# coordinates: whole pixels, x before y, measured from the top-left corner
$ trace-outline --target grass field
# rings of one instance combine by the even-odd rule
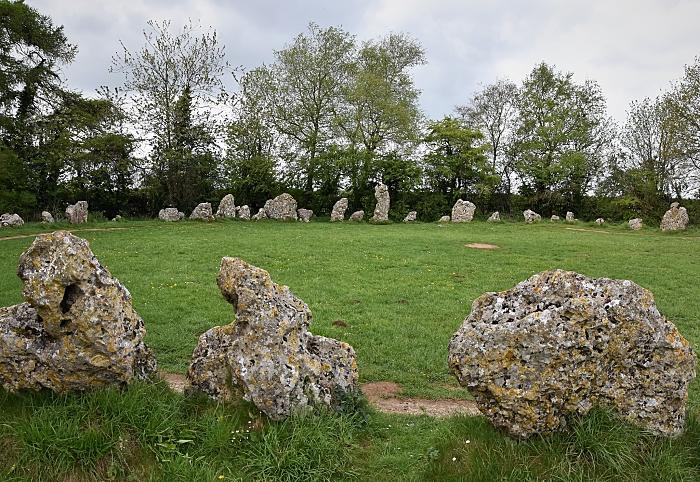
[[[314,312],[311,331],[351,343],[357,351],[361,381],[393,381],[402,385],[403,395],[430,398],[468,398],[447,371],[447,341],[468,314],[472,300],[483,292],[507,289],[538,271],[554,268],[574,270],[590,276],[630,279],[653,291],[660,309],[696,347],[700,346],[700,231],[669,234],[650,228],[631,233],[625,226],[501,223],[387,225],[219,221],[215,223],[136,221],[88,224],[75,233],[89,240],[95,254],[131,291],[136,309],[146,321],[147,339],[164,371],[184,372],[199,334],[212,326],[231,322],[233,309],[221,298],[215,281],[221,256],[238,256],[269,271],[274,281],[288,285]],[[700,383],[691,386],[691,415],[687,434],[672,441],[656,438],[623,425],[602,411],[574,423],[571,432],[521,443],[512,441],[490,428],[482,418],[453,417],[449,419],[383,415],[359,404],[356,413],[299,418],[276,424],[265,423],[250,406],[221,406],[202,400],[190,400],[169,391],[165,385],[137,385],[122,393],[110,390],[80,396],[0,395],[0,477],[19,480],[549,480],[700,480]],[[0,239],[0,306],[21,302],[21,284],[15,273],[18,257],[34,238]],[[0,232],[0,237],[31,235],[48,229],[35,224]],[[475,242],[496,244],[497,250],[475,250],[464,246]],[[343,320],[347,326],[333,326],[334,320]]]

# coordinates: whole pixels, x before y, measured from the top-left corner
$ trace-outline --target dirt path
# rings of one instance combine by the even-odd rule
[[[94,228],[72,229],[66,230],[73,233],[77,232],[104,231],[126,230],[133,229],[132,227],[114,227],[112,228]],[[45,234],[50,233],[57,230],[51,231],[46,231],[33,234],[12,236],[0,237],[0,241],[16,239],[31,238],[35,237],[41,234]]]
[[[439,399],[435,400],[412,398],[399,398],[395,396],[401,392],[401,386],[397,383],[383,381],[362,384],[361,389],[372,406],[381,412],[393,414],[426,415],[436,417],[445,417],[460,414],[471,416],[477,416],[481,415],[474,401],[470,400]],[[183,393],[186,383],[185,375],[174,373],[161,373],[161,377],[168,383],[171,389],[179,393]]]

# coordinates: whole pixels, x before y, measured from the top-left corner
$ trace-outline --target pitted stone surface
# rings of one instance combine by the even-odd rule
[[[417,212],[415,211],[410,211],[406,216],[404,219],[404,222],[412,222],[416,221],[417,217]]]
[[[212,221],[215,219],[213,215],[211,203],[199,203],[194,209],[191,214],[189,218],[191,219],[195,219],[207,221]]]
[[[308,330],[312,315],[307,305],[291,293],[288,287],[274,283],[267,272],[236,258],[224,257],[221,263],[218,284],[224,298],[232,304],[236,312],[236,320],[229,325],[212,328],[201,336],[194,352],[187,376],[189,385],[186,392],[203,392],[218,400],[227,400],[240,395],[253,403],[272,419],[277,420],[287,417],[298,411],[317,405],[324,405],[335,408],[343,394],[357,390],[358,375],[354,350],[350,345],[333,339],[312,335]]]
[[[685,230],[689,221],[689,217],[685,207],[679,207],[679,203],[676,202],[672,203],[670,208],[663,216],[660,227],[662,231],[670,231]]]
[[[216,218],[235,218],[237,210],[235,205],[234,198],[232,194],[226,194],[221,200],[218,207],[216,214]]]
[[[53,223],[54,221],[54,219],[51,213],[47,211],[42,211],[41,215],[42,221],[42,223]]]
[[[451,221],[450,216],[446,215],[444,216],[443,216],[437,221],[440,223],[447,223]]]
[[[238,214],[239,219],[244,220],[250,220],[251,216],[250,211],[250,209],[248,205],[244,205],[237,208]]]
[[[365,213],[363,210],[359,210],[352,213],[350,217],[349,216],[349,221],[353,221],[355,222],[362,221],[364,218]]]
[[[258,212],[254,215],[252,217],[253,220],[257,220],[266,219],[268,218],[268,216],[265,210],[265,208],[260,208]]]
[[[474,301],[471,312],[449,343],[449,365],[460,383],[470,391],[480,409],[494,425],[519,438],[562,429],[571,415],[584,414],[596,406],[613,409],[627,421],[661,435],[677,435],[684,429],[688,386],[695,376],[696,357],[691,347],[674,326],[659,313],[650,292],[628,280],[594,279],[572,272],[556,270],[537,274],[508,291],[484,294]]]
[[[289,193],[283,193],[273,199],[266,201],[264,208],[268,218],[276,220],[285,220],[283,221],[297,220],[297,202]]]
[[[88,218],[88,205],[87,201],[79,201],[72,205],[68,206],[65,211],[65,215],[70,224],[81,224],[87,222]]]
[[[372,222],[388,222],[388,214],[390,206],[390,199],[388,189],[388,187],[382,183],[379,183],[375,188],[376,205],[374,211],[373,217],[371,219]]]
[[[499,222],[501,221],[500,217],[500,213],[497,211],[493,213],[492,214],[487,220],[487,222]]]
[[[0,308],[0,382],[7,391],[50,389],[56,392],[78,391],[115,384],[120,385],[136,379],[144,379],[156,371],[156,360],[142,340],[145,334],[143,321],[133,308],[130,292],[102,266],[91,251],[87,242],[64,230],[38,236],[33,243],[20,257],[18,273],[24,284],[23,293],[26,302],[18,305]]]
[[[178,221],[184,218],[184,213],[180,212],[177,208],[169,207],[160,210],[159,215],[159,219],[165,221],[169,222],[173,222]]]
[[[567,211],[565,219],[567,223],[572,223],[576,221],[574,213],[570,211]]]
[[[465,201],[459,198],[455,203],[452,209],[451,216],[451,221],[456,223],[467,222],[471,222],[473,218],[476,207],[474,204],[469,201]]]
[[[298,220],[302,222],[309,223],[313,215],[313,210],[306,209],[302,208],[301,208],[297,210]]]
[[[344,220],[345,213],[348,207],[348,198],[342,198],[337,201],[334,205],[332,209],[330,221],[333,222],[340,221]]]
[[[523,215],[526,223],[530,224],[541,221],[541,215],[529,209],[523,212]],[[553,218],[554,220],[554,215]]]
[[[634,218],[634,219],[629,220],[628,224],[630,229],[635,230],[640,230],[643,226],[643,224],[642,219],[638,218]]]
[[[24,223],[23,219],[17,214],[3,213],[5,214],[0,215],[0,227],[15,227],[22,226]]]

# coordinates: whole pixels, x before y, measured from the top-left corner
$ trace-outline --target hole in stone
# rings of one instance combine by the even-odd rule
[[[60,328],[66,328],[71,322],[71,320],[69,319],[62,319],[60,322]]]
[[[82,293],[79,287],[75,284],[72,284],[66,287],[63,298],[60,304],[60,307],[63,314],[67,313],[78,298]]]

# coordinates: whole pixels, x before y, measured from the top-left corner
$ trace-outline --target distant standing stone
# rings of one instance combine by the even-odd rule
[[[24,223],[23,219],[16,213],[13,214],[7,213],[0,215],[0,227],[17,227],[23,225]]]
[[[452,209],[451,216],[451,221],[455,223],[467,222],[471,222],[476,208],[474,204],[469,201],[465,201],[459,198],[455,203]]]
[[[573,212],[569,211],[567,211],[566,216],[566,222],[571,223],[575,222],[576,220]]]
[[[376,204],[373,217],[372,217],[371,221],[376,222],[388,222],[388,214],[390,206],[390,199],[387,186],[380,182],[375,188],[375,192]]]
[[[70,205],[66,208],[65,213],[66,217],[71,224],[81,224],[87,222],[88,218],[88,205],[87,201],[77,201],[74,205]]]
[[[527,224],[532,224],[532,223],[541,221],[541,216],[537,213],[529,209],[523,212],[524,219]]]
[[[267,215],[270,219],[288,221],[297,220],[297,202],[289,193],[283,193],[273,199],[266,201],[264,208]]]
[[[557,215],[552,215],[550,219],[552,222],[556,222],[560,220],[560,217]]]
[[[415,211],[410,211],[406,216],[404,219],[404,222],[412,222],[416,221],[417,217],[417,212]]]
[[[449,223],[450,221],[450,216],[446,215],[444,216],[443,216],[437,221],[440,223]]]
[[[337,201],[334,205],[332,209],[330,221],[332,222],[343,221],[344,219],[345,213],[348,207],[348,198],[342,198]]]
[[[680,207],[678,202],[672,203],[670,208],[663,216],[660,227],[662,231],[670,231],[685,230],[689,221],[689,218],[685,207]]]
[[[499,212],[497,211],[493,213],[492,214],[487,220],[487,222],[499,222],[501,221]]]
[[[358,221],[362,221],[364,218],[365,213],[363,210],[359,210],[352,213],[350,217],[349,216],[349,221],[358,222]]]
[[[630,229],[635,230],[639,230],[642,228],[643,224],[642,219],[638,218],[633,218],[635,219],[631,219],[628,223]]]
[[[265,208],[260,208],[258,212],[253,216],[252,215],[252,219],[258,221],[256,220],[266,219],[268,218]]]
[[[184,213],[180,212],[177,208],[169,207],[160,210],[158,215],[159,219],[164,221],[171,222],[175,222],[180,220],[184,218]]]
[[[54,221],[54,219],[51,213],[47,211],[42,211],[41,215],[42,221],[42,223],[53,223]]]
[[[122,216],[118,214],[112,219],[112,221],[117,222],[122,220]]]
[[[250,220],[251,215],[250,213],[250,209],[248,205],[244,205],[237,208],[238,212],[238,215],[239,219],[244,220]]]
[[[605,223],[603,222],[605,222],[603,218],[597,218],[595,221],[596,224],[601,225]]]
[[[207,221],[213,221],[214,217],[212,211],[211,203],[200,203],[195,207],[190,216],[190,219],[197,219]]]
[[[309,223],[313,215],[313,211],[308,209],[301,208],[297,210],[298,220],[301,222]]]
[[[231,194],[226,194],[221,200],[218,207],[216,214],[216,218],[236,218],[236,208],[233,195]]]

